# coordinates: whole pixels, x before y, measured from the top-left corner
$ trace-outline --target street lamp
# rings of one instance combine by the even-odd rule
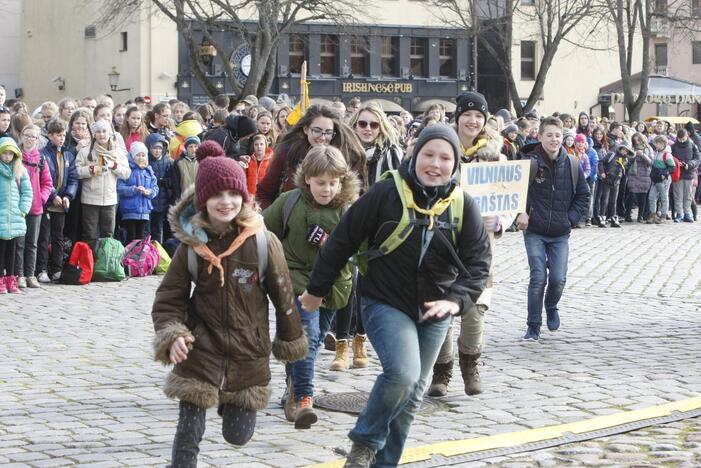
[[[110,73],[108,75],[109,84],[111,91],[127,91],[131,88],[126,88],[118,89],[118,85],[120,76],[120,73],[117,71],[116,66],[113,66]]]

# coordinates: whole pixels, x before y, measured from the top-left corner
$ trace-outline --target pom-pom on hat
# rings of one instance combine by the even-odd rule
[[[212,157],[216,157],[225,156],[225,153],[222,147],[215,141],[211,140],[207,140],[198,147],[196,151],[196,158],[201,164],[205,158]]]
[[[199,158],[199,148],[197,157],[199,162],[197,174],[195,180],[195,207],[199,210],[203,210],[208,199],[221,191],[232,190],[241,194],[244,203],[249,201],[246,178],[244,171],[238,162],[221,154],[217,156],[211,154],[203,160]],[[200,148],[206,145],[203,144]]]

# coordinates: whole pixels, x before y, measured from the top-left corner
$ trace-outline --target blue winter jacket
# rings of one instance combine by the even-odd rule
[[[0,160],[0,239],[5,240],[9,240],[26,235],[26,223],[25,218],[31,207],[33,196],[33,192],[29,176],[26,168],[22,167],[22,174],[18,183],[13,170],[12,163],[8,164]]]
[[[129,162],[131,170],[131,174],[127,180],[118,179],[117,184],[117,192],[119,196],[119,209],[123,220],[149,220],[152,209],[152,199],[158,195],[158,185],[156,177],[151,167],[140,169],[134,162],[130,155]],[[151,191],[148,196],[141,193],[136,190],[139,185]]]
[[[587,150],[587,155],[589,159],[591,171],[587,181],[593,182],[597,182],[596,181],[598,177],[597,171],[599,158],[597,151],[593,150],[591,144]]]
[[[569,234],[572,226],[578,223],[588,212],[590,192],[582,167],[578,165],[577,187],[573,187],[573,179],[570,166],[571,162],[565,150],[561,147],[559,156],[552,163],[552,168],[546,161],[547,155],[541,145],[527,145],[524,152],[525,158],[536,159],[538,168],[535,175],[529,185],[527,204],[527,211],[529,218],[527,231],[550,237],[558,237]]]
[[[55,189],[58,187],[58,176],[57,147],[49,141],[41,151],[42,156],[44,156],[52,178],[54,188],[47,201],[47,206],[53,205],[53,201],[56,196],[69,198],[71,201],[75,199],[77,193],[79,180],[75,163],[75,156],[65,145],[62,147],[63,163],[63,178],[60,192]]]

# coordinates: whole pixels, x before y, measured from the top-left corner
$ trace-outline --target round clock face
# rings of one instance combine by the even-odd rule
[[[247,80],[251,67],[251,52],[248,44],[244,43],[235,49],[230,58],[233,70],[234,77],[238,84],[243,87]]]
[[[252,55],[248,54],[241,59],[241,63],[240,67],[243,74],[247,77],[249,74],[251,66],[251,56]]]

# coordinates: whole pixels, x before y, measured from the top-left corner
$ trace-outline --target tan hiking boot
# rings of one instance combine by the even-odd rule
[[[433,367],[433,374],[432,381],[427,393],[430,397],[442,397],[447,395],[447,388],[452,377],[453,359],[447,363],[440,364],[436,363]]]
[[[348,340],[337,340],[336,343],[335,358],[330,366],[330,370],[334,371],[338,371],[347,370],[349,366],[349,344]]]
[[[464,388],[466,395],[475,395],[483,392],[481,380],[478,367],[478,359],[481,355],[481,353],[473,354],[469,354],[459,353],[459,362],[464,384]]]
[[[313,408],[313,398],[310,396],[303,396],[296,404],[295,429],[309,429],[312,424],[316,423],[318,419]]]
[[[292,377],[290,376],[287,383],[287,397],[284,403],[284,412],[286,419],[290,422],[294,422],[296,415],[295,392]]]
[[[352,345],[353,351],[353,368],[364,368],[368,367],[369,361],[367,353],[367,335],[356,334],[353,339]]]

